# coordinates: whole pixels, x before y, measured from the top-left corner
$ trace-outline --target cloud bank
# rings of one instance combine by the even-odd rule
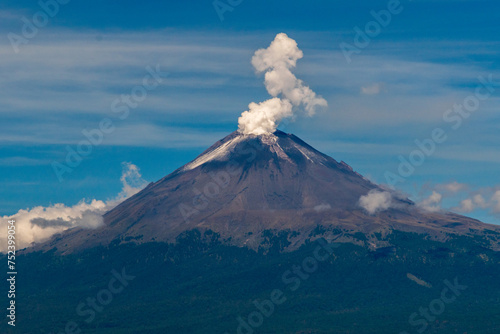
[[[474,187],[470,185],[454,181],[446,184],[440,184],[426,187],[425,192],[430,192],[430,195],[427,195],[418,201],[417,205],[425,210],[433,212],[444,210],[448,210],[463,214],[467,214],[478,211],[481,211],[493,217],[500,217],[500,186],[496,186],[479,188],[474,189]]]
[[[106,201],[93,199],[90,201],[82,200],[74,206],[70,206],[60,203],[45,207],[40,206],[29,209],[23,209],[11,216],[5,216],[1,218],[5,221],[15,219],[16,221],[16,248],[20,249],[28,247],[34,243],[44,242],[50,238],[54,234],[60,233],[69,228],[78,227],[93,229],[97,228],[103,225],[103,219],[102,215],[120,203],[124,200],[138,192],[146,186],[147,182],[143,179],[137,166],[131,163],[123,163],[123,169],[121,178],[122,186],[122,191],[113,199]],[[0,233],[0,252],[6,252],[7,248],[7,230],[3,229]]]
[[[478,209],[488,209],[491,213],[496,215],[500,214],[500,190],[480,189],[475,194],[471,194],[469,197],[461,201],[460,204],[455,210],[464,213],[469,213]]]
[[[303,53],[298,47],[296,41],[290,38],[285,33],[281,33],[276,36],[274,40],[267,49],[260,49],[256,51],[252,59],[252,64],[258,73],[265,72],[265,85],[268,92],[273,98],[260,103],[250,103],[249,110],[243,112],[238,120],[239,126],[239,131],[244,134],[253,134],[257,135],[274,132],[282,119],[294,116],[294,112],[298,107],[302,107],[310,117],[313,115],[318,107],[327,107],[327,101],[319,96],[294,75],[291,71],[296,65],[298,59],[303,58]],[[279,94],[283,97],[278,98]]]

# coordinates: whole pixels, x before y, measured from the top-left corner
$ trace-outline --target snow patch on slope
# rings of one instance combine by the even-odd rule
[[[274,153],[279,157],[293,164],[295,164],[294,163],[279,144],[278,142],[278,138],[276,135],[272,134],[265,134],[260,136],[260,139],[262,143],[269,146],[270,147],[270,151]]]
[[[279,143],[279,139],[276,135],[268,133],[258,135],[245,135],[241,134],[233,138],[189,163],[181,171],[186,171],[194,169],[212,160],[221,161],[229,157],[237,144],[251,138],[258,138],[262,144],[269,147],[269,151],[277,155],[281,159],[285,160],[290,163],[296,165],[293,160],[281,146]],[[313,163],[325,165],[327,161],[325,157],[291,140],[293,147],[299,151],[306,159]]]
[[[188,164],[183,168],[183,171],[191,170],[208,162],[214,160],[220,160],[226,157],[230,154],[232,148],[244,138],[244,136],[238,136],[223,144],[211,151],[199,157],[195,160]]]
[[[304,156],[310,161],[313,163],[323,164],[326,162],[326,158],[316,153],[311,151],[305,147],[303,146],[299,146],[298,144],[294,143],[294,147]]]

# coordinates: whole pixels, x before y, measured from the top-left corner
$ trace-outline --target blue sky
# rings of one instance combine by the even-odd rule
[[[479,84],[478,75],[500,82],[499,54],[500,3],[493,1],[401,1],[401,10],[348,64],[339,46],[342,42],[353,44],[356,25],[362,29],[373,19],[370,12],[386,9],[389,1],[245,1],[224,13],[222,22],[211,1],[72,1],[60,6],[57,14],[15,53],[8,37],[9,32],[22,36],[23,16],[32,22],[34,15],[42,10],[36,1],[2,1],[0,15],[0,215],[11,215],[22,209],[59,203],[73,205],[84,199],[113,199],[121,190],[122,161],[138,165],[145,180],[155,181],[191,160],[215,141],[237,129],[237,119],[252,101],[262,101],[268,98],[262,76],[256,75],[249,61],[256,49],[267,47],[277,33],[284,32],[297,41],[304,54],[293,73],[328,101],[329,107],[310,118],[303,116],[281,125],[279,129],[295,134],[321,151],[347,163],[376,182],[385,183],[385,172],[397,170],[400,155],[406,157],[415,149],[414,141],[427,139],[435,128],[446,129],[448,138],[413,174],[397,187],[416,201],[425,201],[434,191],[440,194],[442,208],[455,210],[491,223],[500,223],[493,196],[500,187],[500,113],[500,86],[456,131],[443,121],[443,113],[472,94]],[[50,164],[64,161],[68,147],[74,147],[83,139],[82,130],[95,129],[104,118],[112,119],[115,129],[60,183]],[[112,110],[111,103],[142,83],[147,66],[161,68],[163,80],[123,121]],[[466,209],[461,202],[480,194],[489,205],[477,203]]]

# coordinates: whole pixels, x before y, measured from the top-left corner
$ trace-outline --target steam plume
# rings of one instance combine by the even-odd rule
[[[239,131],[244,134],[253,134],[257,135],[274,132],[282,119],[292,117],[296,109],[302,106],[310,117],[313,115],[317,107],[327,107],[327,101],[319,96],[308,87],[303,84],[302,80],[296,78],[291,69],[295,67],[297,60],[303,58],[303,53],[298,47],[296,41],[290,38],[285,33],[281,33],[276,36],[274,40],[267,49],[260,49],[256,51],[252,59],[252,64],[258,73],[265,72],[265,85],[268,93],[275,98],[259,103],[250,103],[248,111],[243,112],[239,120]],[[281,98],[277,97],[281,94]]]

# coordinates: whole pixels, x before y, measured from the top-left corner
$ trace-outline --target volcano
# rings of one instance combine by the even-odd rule
[[[367,237],[369,246],[376,248],[387,245],[373,236],[377,233],[387,234],[394,230],[423,233],[440,240],[445,240],[449,234],[488,235],[488,231],[498,230],[497,226],[484,224],[476,220],[452,213],[428,212],[417,207],[413,202],[401,195],[382,188],[356,172],[344,162],[339,162],[315,149],[296,136],[278,130],[271,134],[247,135],[235,131],[214,144],[192,161],[158,181],[148,186],[104,215],[104,226],[95,230],[73,229],[34,249],[53,249],[65,253],[90,247],[115,243],[175,242],[176,238],[184,232],[193,230],[217,232],[228,244],[257,249],[263,244],[266,232],[286,233],[289,243],[287,250],[297,249],[312,237],[338,238],[339,231],[349,231],[340,240],[354,242],[350,235],[360,232]],[[370,214],[359,205],[359,199],[371,191],[390,193],[391,201],[390,206],[381,212]]]
[[[144,189],[105,214],[103,227],[92,230],[73,228],[45,243],[29,248],[18,256],[20,279],[19,330],[24,333],[53,332],[54,328],[77,328],[86,333],[238,333],[346,333],[369,334],[405,333],[485,333],[498,328],[500,297],[498,286],[500,254],[497,250],[500,236],[498,227],[452,213],[424,211],[407,198],[377,185],[357,173],[346,164],[323,154],[293,135],[277,131],[271,134],[247,135],[235,132],[217,142],[192,161]],[[390,197],[390,204],[371,214],[360,205],[360,197],[377,192]],[[109,305],[103,296],[117,277],[127,277],[126,291]],[[446,314],[440,307],[443,294],[447,295]],[[326,257],[315,259],[321,249],[329,250]]]

